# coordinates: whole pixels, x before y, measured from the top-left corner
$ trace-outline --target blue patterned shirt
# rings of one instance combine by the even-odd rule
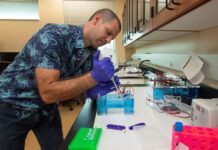
[[[60,70],[61,73],[60,78],[65,79],[81,75],[90,70],[92,66],[92,55],[94,51],[90,48],[84,48],[83,35],[83,26],[78,26],[59,24],[47,24],[35,34],[33,36],[27,43],[20,53],[16,56],[13,62],[4,70],[0,76],[0,102],[9,104],[27,110],[39,109],[46,105],[42,100],[39,93],[36,83],[34,71],[36,67],[43,68]],[[81,60],[85,51],[92,51],[91,55],[89,55],[86,61],[79,67],[77,67]]]

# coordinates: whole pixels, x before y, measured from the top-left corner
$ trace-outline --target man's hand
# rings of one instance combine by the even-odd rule
[[[115,72],[113,64],[110,58],[108,57],[106,57],[101,60],[99,60],[100,51],[98,49],[94,55],[93,60],[93,68],[90,73],[91,73],[92,76],[94,80],[98,83],[102,82],[106,82],[110,80],[114,74]]]
[[[106,82],[101,82],[97,85],[94,87],[90,89],[86,92],[87,96],[88,97],[92,99],[97,99],[98,95],[102,96],[107,94],[108,93],[109,93],[116,90],[116,89],[112,81],[111,80]],[[116,76],[114,76],[114,78],[116,85],[120,85],[119,78]]]

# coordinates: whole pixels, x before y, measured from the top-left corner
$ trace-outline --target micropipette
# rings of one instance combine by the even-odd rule
[[[111,80],[113,83],[117,91],[117,92],[121,92],[117,85],[116,84],[114,79],[114,75],[111,79]]]
[[[111,79],[111,80],[113,83],[117,91],[117,92],[121,92],[121,91],[118,87],[116,83],[115,84],[114,75]],[[101,54],[100,52],[99,59],[100,60],[104,59],[103,58],[102,52]],[[110,55],[110,59],[112,59],[112,55]]]

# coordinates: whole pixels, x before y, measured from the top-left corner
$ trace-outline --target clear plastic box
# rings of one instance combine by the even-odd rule
[[[197,98],[198,96],[199,88],[201,87],[197,86],[169,86],[165,87],[165,86],[163,87],[153,87],[153,99],[158,100],[162,100],[164,99],[164,95],[169,95],[180,96],[190,99],[190,102],[193,98]]]

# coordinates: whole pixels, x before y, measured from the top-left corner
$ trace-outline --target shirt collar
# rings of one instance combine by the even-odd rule
[[[79,35],[76,36],[75,47],[78,48],[84,48],[84,44],[83,31],[84,26],[83,25],[79,25],[81,26],[78,26],[78,30],[77,34]]]

